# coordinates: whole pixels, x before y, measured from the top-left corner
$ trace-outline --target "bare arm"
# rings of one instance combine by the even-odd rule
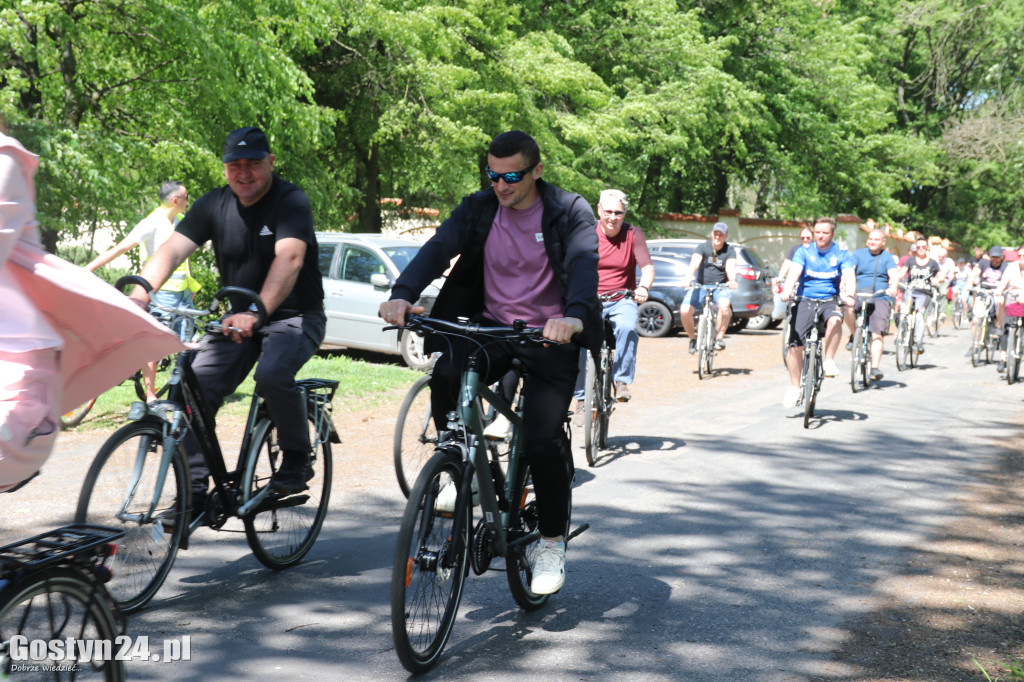
[[[650,286],[653,284],[655,277],[655,269],[653,263],[640,267],[640,280],[634,293],[634,299],[639,303],[645,302],[648,298]],[[643,288],[643,291],[638,291]]]
[[[149,282],[154,291],[163,286],[174,270],[198,248],[197,244],[180,233],[174,232],[159,248],[156,252],[145,264],[140,275]],[[150,297],[141,287],[137,287],[130,297],[144,307],[149,303]]]
[[[688,275],[684,279],[682,282],[682,287],[688,287],[695,277],[698,268],[702,262],[702,256],[698,253],[695,252],[692,256]]]
[[[299,238],[282,238],[275,243],[275,257],[259,294],[260,298],[263,302],[268,315],[272,315],[291,292],[303,265],[307,244]],[[256,318],[247,312],[242,312],[228,317],[224,323],[224,333],[230,335],[236,342],[240,342],[242,337],[249,337],[253,334]],[[232,326],[238,331],[231,331]]]
[[[791,265],[787,274],[787,278],[783,287],[780,297],[783,301],[787,301],[792,297],[795,286],[803,270],[803,266],[797,265],[794,261]]]
[[[98,256],[84,267],[91,272],[105,265],[137,245],[137,241],[130,239],[126,237],[113,247],[102,254]]]
[[[737,267],[735,258],[726,259],[725,265],[725,269],[728,287],[732,289],[736,289],[738,285],[736,278],[736,273]]]

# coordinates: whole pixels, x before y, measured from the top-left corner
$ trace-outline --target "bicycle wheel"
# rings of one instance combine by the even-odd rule
[[[429,383],[430,375],[424,375],[415,382],[405,397],[400,408],[396,422],[393,440],[393,453],[396,476],[401,490],[407,499],[420,470],[433,454],[438,441],[438,437],[431,412]]]
[[[506,558],[506,573],[510,591],[517,605],[526,611],[533,611],[542,607],[548,600],[550,595],[538,595],[530,590],[534,556],[540,544],[539,540],[512,548]],[[528,467],[522,467],[526,471],[523,483],[515,488],[522,493],[516,497],[521,500],[519,510],[516,516],[510,520],[508,531],[508,540],[514,540],[536,530],[538,526],[538,514]]]
[[[910,362],[912,331],[909,322],[908,315],[903,314],[901,317],[897,332],[895,345],[897,370],[902,371],[910,367]]]
[[[597,375],[597,367],[592,355],[588,352],[586,356],[586,364],[584,390],[583,424],[584,448],[588,465],[593,467],[596,462],[599,448],[600,434],[600,421],[599,417],[601,396],[601,384],[600,379]]]
[[[76,642],[92,644],[105,640],[111,643],[112,653],[116,653],[115,641],[122,631],[102,587],[94,584],[78,570],[70,567],[56,567],[9,583],[0,592],[0,641],[9,646],[13,637],[22,635],[27,642],[34,641],[70,643],[77,649]],[[11,658],[12,651],[8,647],[0,661],[0,678],[16,680],[103,680],[107,682],[119,682],[125,679],[124,661],[107,660],[71,661],[66,657],[49,659],[16,661]],[[36,668],[32,671],[22,671],[21,667]],[[70,670],[62,671],[60,666],[66,666]],[[53,670],[41,671],[43,666]],[[102,656],[108,660],[114,656]]]
[[[1019,363],[1019,357],[1016,353],[1017,339],[1017,329],[1015,325],[1010,325],[1007,330],[1007,351],[1006,358],[1005,377],[1009,385],[1015,384],[1017,368]]]
[[[468,565],[471,518],[471,506],[454,494],[439,503],[439,493],[451,486],[459,492],[465,469],[457,450],[442,449],[437,452],[423,468],[411,492],[399,529],[393,566],[390,598],[392,630],[396,653],[403,666],[414,674],[426,672],[436,664],[451,634],[461,598]],[[464,510],[459,535],[455,537],[455,508]]]
[[[973,367],[977,367],[981,362],[982,347],[984,344],[984,339],[987,331],[984,319],[977,321],[974,327],[972,337],[972,343],[971,362]]]
[[[928,336],[933,338],[938,336],[938,330],[940,313],[937,299],[934,296],[928,307],[925,316],[925,328]]]
[[[856,393],[860,387],[867,388],[863,342],[864,332],[862,327],[857,327],[854,332],[851,361],[851,370],[850,379],[852,392]]]
[[[598,448],[603,449],[607,447],[607,439],[610,417],[616,401],[613,388],[613,378],[612,355],[610,350],[606,349],[602,354],[602,364],[603,370],[601,376],[601,408],[597,413]]]
[[[917,316],[924,313],[916,312],[908,319],[908,342],[907,346],[909,350],[908,353],[909,366],[912,368],[918,366],[918,356],[916,342],[916,326]],[[922,341],[923,344],[923,336]]]
[[[169,387],[168,382],[175,364],[176,355],[171,355],[163,358],[157,363],[154,384],[154,390],[158,398],[163,396],[167,391]],[[138,370],[132,377],[136,394],[139,400],[145,401],[146,397],[142,371]]]
[[[709,325],[706,312],[706,310],[700,317],[697,334],[698,362],[698,375],[699,379],[703,379],[705,375],[709,373],[707,357],[708,352],[707,343],[708,329]]]
[[[804,417],[803,424],[804,428],[808,428],[810,418],[814,416],[815,403],[817,390],[817,373],[818,371],[817,342],[812,342],[807,344],[805,351],[803,394]]]
[[[1016,383],[1019,377],[1021,361],[1024,356],[1024,335],[1018,326],[1015,325],[1010,328],[1015,332],[1014,339],[1015,343],[1011,346],[1008,345],[1014,358],[1012,370],[1008,363],[1007,370],[1007,374],[1010,379],[1010,383]]]
[[[784,366],[788,366],[788,353],[789,347],[790,325],[790,317],[787,311],[786,320],[782,330],[782,357]]]
[[[319,433],[311,417],[308,423],[309,438],[313,448],[311,459],[314,476],[307,483],[307,489],[299,493],[269,493],[253,512],[243,518],[247,542],[258,560],[268,568],[279,570],[295,565],[306,555],[315,542],[327,513],[332,481],[332,449],[326,433]],[[278,441],[278,432],[269,419],[259,421],[254,431],[253,447],[247,459],[241,490],[243,504],[251,499],[270,483],[270,479],[280,466],[282,453]]]
[[[78,407],[62,415],[60,419],[61,424],[61,428],[65,430],[79,425],[84,419],[90,411],[96,402],[96,398],[93,399]]]
[[[78,501],[74,522],[101,525],[125,530],[126,534],[119,540],[117,552],[108,563],[114,575],[107,587],[120,608],[127,613],[138,611],[153,598],[169,573],[182,539],[187,519],[186,496],[190,485],[185,454],[181,449],[172,454],[162,487],[157,489],[161,460],[164,454],[162,425],[154,420],[129,423],[118,430],[101,447],[86,476]]]

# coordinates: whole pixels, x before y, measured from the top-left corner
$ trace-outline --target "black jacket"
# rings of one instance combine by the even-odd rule
[[[443,319],[453,320],[460,316],[471,318],[482,311],[484,306],[483,256],[485,243],[500,205],[492,187],[464,198],[405,269],[393,287],[391,298],[415,302],[423,289],[447,269],[452,258],[459,254],[459,259],[446,280],[431,311],[431,315]],[[583,320],[582,345],[592,350],[601,347],[601,308],[597,298],[597,247],[596,222],[589,204],[579,196],[538,179],[537,183],[544,207],[542,221],[545,248],[562,291],[562,299],[566,316]]]

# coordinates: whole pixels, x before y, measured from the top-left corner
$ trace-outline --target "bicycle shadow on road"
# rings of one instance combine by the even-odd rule
[[[807,427],[808,430],[815,430],[829,424],[848,422],[853,422],[866,421],[868,417],[867,413],[848,410],[826,410],[816,409],[815,414],[810,420]],[[803,413],[791,415],[791,418],[803,419]]]
[[[657,436],[640,436],[628,435],[622,436],[609,437],[607,441],[607,447],[599,452],[595,463],[592,468],[600,468],[628,455],[635,455],[647,452],[669,452],[679,450],[686,446],[686,440]]]

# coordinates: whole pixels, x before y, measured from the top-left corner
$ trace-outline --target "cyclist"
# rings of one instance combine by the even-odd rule
[[[633,300],[623,297],[603,302],[604,313],[609,315],[615,338],[615,354],[613,364],[613,377],[616,399],[622,403],[631,399],[630,386],[634,379],[638,338],[637,327],[638,305],[646,301],[655,275],[653,262],[650,257],[643,231],[623,220],[628,207],[627,195],[619,190],[609,189],[602,192],[597,206],[598,222],[596,230],[598,241],[598,293],[602,294],[624,290],[634,290]],[[584,396],[585,350],[581,354],[580,373],[574,394],[577,401],[576,414],[582,415],[582,401]],[[636,268],[640,267],[640,284],[636,282]]]
[[[722,221],[713,224],[711,236],[707,241],[697,247],[691,259],[689,273],[681,283],[682,287],[689,287],[694,278],[698,284],[726,284],[728,289],[718,289],[713,292],[717,313],[717,328],[715,350],[725,350],[724,336],[731,320],[731,291],[737,288],[736,273],[736,252],[726,241],[728,234],[728,225]],[[707,291],[694,286],[685,297],[680,309],[682,323],[689,338],[689,353],[693,355],[696,351],[696,342],[694,328],[694,313],[696,308],[703,306]]]
[[[782,293],[782,299],[787,302],[795,293],[805,299],[823,300],[840,294],[848,305],[853,305],[852,295],[856,286],[853,262],[848,251],[833,242],[836,224],[833,217],[821,217],[816,219],[813,227],[814,245],[797,251]],[[787,366],[791,382],[783,400],[783,407],[793,408],[800,399],[800,380],[803,367],[803,351],[806,337],[814,322],[814,308],[805,300],[800,300],[791,309],[790,333]],[[834,377],[839,373],[834,357],[841,342],[842,312],[838,304],[822,310],[822,315],[826,321],[823,368],[825,376]]]
[[[101,280],[43,250],[35,217],[35,190],[33,178],[39,159],[8,134],[0,115],[0,297],[4,309],[0,321],[0,492],[13,492],[35,476],[50,454],[59,430],[59,416],[120,382],[145,361],[180,350],[181,346],[176,337],[147,314],[142,313]]]
[[[847,325],[851,333],[851,343],[846,346],[852,350],[852,335],[856,325],[855,315],[859,314],[862,306],[867,305],[869,310],[868,329],[871,335],[870,352],[870,377],[873,382],[883,379],[883,374],[879,368],[883,347],[883,338],[888,328],[892,299],[896,292],[898,277],[898,269],[895,257],[885,249],[886,240],[885,233],[879,229],[872,229],[867,237],[866,246],[853,252],[851,256],[853,262],[858,292],[873,294],[884,289],[885,295],[875,295],[873,299],[857,299],[854,308],[847,308],[845,314]]]
[[[791,247],[781,265],[777,276],[774,281],[775,284],[781,284],[785,282],[790,269],[792,266],[795,255],[798,249],[809,246],[813,240],[813,233],[811,227],[805,226],[800,230],[800,242]]]
[[[1004,252],[1001,246],[992,246],[987,254],[987,258],[979,257],[972,273],[971,286],[990,291],[994,291],[998,285],[1008,265],[1004,259]],[[988,313],[993,322],[1001,328],[1003,316],[1003,303],[996,301],[996,305]],[[972,320],[971,335],[974,339],[979,316],[984,313],[977,308]],[[973,353],[974,347],[973,344],[966,354],[968,357]],[[979,306],[982,302],[980,298],[975,301]]]
[[[919,355],[924,352],[923,339],[925,331],[924,312],[930,303],[935,290],[926,287],[938,287],[940,280],[940,267],[935,259],[929,258],[929,248],[927,240],[923,238],[918,238],[915,243],[915,249],[900,268],[898,275],[898,280],[907,279],[907,291],[916,286],[912,292],[913,304],[916,310],[920,313],[917,317],[914,331],[916,351]]]
[[[188,195],[186,187],[179,181],[165,181],[159,189],[160,205],[141,221],[115,246],[98,256],[84,267],[92,272],[138,245],[141,249],[143,264],[170,235],[187,205]],[[163,305],[173,307],[192,306],[192,291],[198,289],[198,283],[191,277],[190,262],[186,260],[171,276],[161,289],[154,293],[154,300]],[[157,400],[155,389],[156,363],[148,363],[141,368],[147,401]]]
[[[266,306],[268,320],[262,328],[254,330],[256,315],[244,311],[225,318],[223,336],[207,336],[192,365],[207,404],[214,414],[256,364],[255,380],[280,435],[282,462],[271,483],[280,492],[299,492],[313,475],[305,407],[294,377],[319,347],[324,336],[326,320],[313,219],[308,198],[301,189],[273,174],[275,157],[262,130],[248,126],[231,132],[226,138],[222,157],[227,185],[207,192],[194,203],[173,233],[144,267],[141,276],[158,289],[178,266],[204,243],[211,240],[223,283],[256,291]],[[190,437],[186,442],[192,476],[194,514],[205,511],[209,471],[197,441]],[[149,295],[138,286],[131,296],[143,306],[149,304]]]
[[[1005,269],[994,292],[997,301],[1003,305],[1005,325],[1000,342],[1000,358],[997,365],[997,372],[1005,372],[1008,336],[1007,332],[1009,325],[1016,323],[1014,318],[1024,317],[1024,276],[1021,269],[1021,261],[1018,259],[1007,264]]]
[[[600,351],[603,325],[597,300],[597,238],[594,215],[585,199],[541,180],[542,166],[539,147],[529,134],[515,130],[499,134],[488,146],[486,171],[492,186],[463,199],[405,269],[392,289],[391,299],[381,305],[379,313],[387,323],[402,324],[408,312],[419,313],[424,309],[411,306],[424,288],[447,268],[451,258],[460,255],[439,294],[430,314],[447,320],[462,316],[484,324],[509,325],[518,319],[544,328],[544,336],[554,343],[545,347],[507,343],[489,345],[486,381],[491,383],[506,372],[515,356],[527,370],[523,421],[524,453],[529,463],[537,503],[542,541],[535,562],[530,590],[537,594],[551,594],[561,589],[565,579],[565,532],[568,525],[572,463],[563,424],[576,381],[580,346],[572,338],[579,333],[584,346],[593,352]],[[439,431],[446,428],[444,416],[454,408],[466,347],[456,344],[439,348],[444,352],[434,365],[431,382],[432,413]]]

